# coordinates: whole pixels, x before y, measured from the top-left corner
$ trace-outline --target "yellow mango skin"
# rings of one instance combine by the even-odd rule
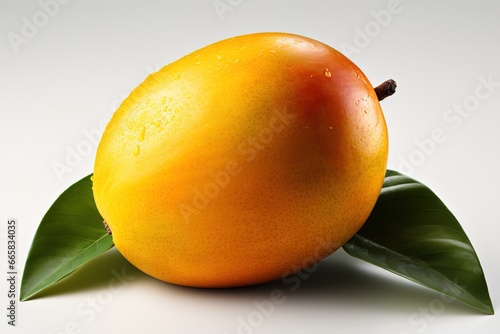
[[[223,40],[192,53],[148,76],[119,107],[106,128],[98,148],[93,177],[93,189],[97,208],[110,227],[116,247],[132,264],[149,275],[174,284],[197,287],[232,287],[256,284],[278,279],[318,262],[336,250],[357,232],[370,213],[380,192],[385,173],[388,153],[388,138],[385,120],[373,87],[363,73],[347,58],[329,46],[306,37],[284,33],[256,33]]]

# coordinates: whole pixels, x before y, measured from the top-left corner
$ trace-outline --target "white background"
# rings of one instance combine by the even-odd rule
[[[5,237],[7,220],[13,216],[19,221],[18,260],[20,273],[39,221],[56,197],[70,185],[92,171],[96,146],[85,135],[97,133],[123,98],[151,72],[198,48],[230,36],[259,31],[286,31],[312,37],[343,51],[360,67],[375,85],[392,77],[398,82],[397,94],[383,102],[390,134],[389,168],[400,170],[425,183],[439,195],[459,220],[473,243],[483,266],[497,315],[486,316],[458,302],[444,304],[439,294],[348,256],[341,250],[329,258],[295,291],[282,282],[247,288],[224,290],[205,290],[177,287],[153,279],[135,270],[115,249],[96,259],[37,299],[19,304],[17,328],[7,327],[5,313],[7,284],[3,278],[0,284],[1,333],[308,333],[499,333],[500,271],[498,264],[499,209],[500,127],[500,36],[499,5],[492,1],[365,1],[309,1],[219,0],[231,8],[219,16],[212,0],[186,1],[69,1],[56,7],[42,5],[51,2],[0,0],[0,109],[1,139],[0,190],[1,248],[0,267],[6,273]],[[268,300],[273,289],[281,289],[286,299],[259,319],[256,304]],[[68,165],[68,152],[79,150],[81,159],[73,158],[71,167],[62,175],[53,171],[56,164]],[[114,291],[107,287],[117,272],[129,275]],[[430,144],[434,131],[442,132],[440,143]],[[258,327],[244,328],[241,321],[257,323]],[[463,105],[464,117],[452,111]],[[481,80],[493,81],[489,91]]]

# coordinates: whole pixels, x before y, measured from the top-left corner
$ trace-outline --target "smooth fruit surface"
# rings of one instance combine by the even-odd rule
[[[257,33],[224,40],[190,54],[152,74],[130,94],[114,114],[105,131],[98,148],[93,179],[93,190],[98,209],[110,227],[116,247],[132,264],[153,277],[176,284],[200,287],[229,287],[255,284],[281,278],[321,260],[336,250],[358,231],[370,213],[380,192],[386,168],[388,149],[387,129],[379,102],[371,84],[357,66],[330,46],[305,37],[283,33]]]

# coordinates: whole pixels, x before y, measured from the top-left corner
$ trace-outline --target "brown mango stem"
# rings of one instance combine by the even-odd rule
[[[111,235],[112,233],[112,232],[109,226],[105,220],[103,220],[103,223],[105,228],[107,232],[107,234]]]
[[[396,92],[396,89],[397,85],[395,81],[391,79],[385,81],[376,87],[374,89],[379,101],[381,101],[387,97],[391,96],[392,95]]]

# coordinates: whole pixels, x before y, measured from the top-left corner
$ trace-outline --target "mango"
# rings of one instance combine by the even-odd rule
[[[369,215],[380,193],[388,158],[388,135],[385,120],[375,90],[361,70],[350,60],[328,45],[306,37],[287,33],[255,33],[222,40],[183,57],[147,77],[121,104],[107,126],[98,147],[93,176],[93,189],[97,207],[112,232],[113,240],[120,253],[140,270],[158,279],[175,284],[196,287],[233,287],[257,284],[279,279],[319,262],[339,248],[357,232]]]

